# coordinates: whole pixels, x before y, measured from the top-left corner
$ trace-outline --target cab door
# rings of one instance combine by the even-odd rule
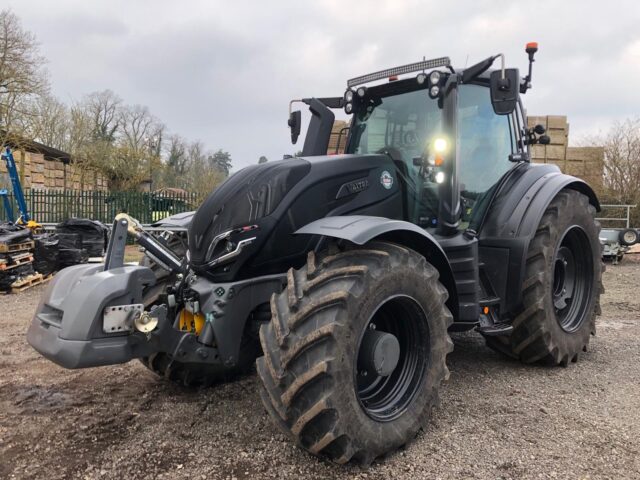
[[[515,115],[496,115],[491,104],[489,90],[486,86],[471,84],[459,86],[457,120],[458,172],[462,206],[461,229],[466,229],[471,219],[481,206],[481,201],[507,171],[514,167],[514,163],[510,161],[510,155],[519,150],[516,123]]]

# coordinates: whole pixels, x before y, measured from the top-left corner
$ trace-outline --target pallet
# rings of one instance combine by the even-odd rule
[[[34,260],[32,255],[28,255],[26,256],[22,256],[18,258],[14,258],[11,264],[9,266],[6,262],[6,260],[0,260],[0,271],[7,271],[15,268],[22,265],[30,263]]]
[[[17,252],[25,250],[30,250],[34,248],[35,244],[34,240],[30,240],[30,241],[12,244],[0,243],[0,253],[10,253]]]
[[[32,287],[38,285],[45,283],[53,277],[53,273],[45,276],[40,273],[36,273],[31,275],[30,275],[16,281],[11,285],[11,289],[10,293],[19,293]]]

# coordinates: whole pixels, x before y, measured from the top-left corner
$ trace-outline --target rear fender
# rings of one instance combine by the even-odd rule
[[[485,221],[481,228],[479,236],[480,258],[486,268],[486,272],[501,301],[501,312],[514,312],[520,305],[522,298],[522,286],[525,274],[526,256],[530,242],[534,236],[546,209],[559,192],[565,189],[575,190],[586,195],[593,206],[600,212],[600,203],[593,189],[583,180],[564,174],[554,165],[528,165],[505,186],[503,191],[498,194],[490,207]]]
[[[341,216],[325,217],[310,223],[295,232],[295,234],[315,235],[346,240],[358,245],[362,245],[373,240],[383,240],[397,243],[412,249],[423,255],[439,272],[441,282],[448,291],[449,295],[447,305],[454,317],[458,319],[458,296],[452,271],[444,251],[433,236],[423,229],[411,223],[382,217],[352,215],[354,216]]]

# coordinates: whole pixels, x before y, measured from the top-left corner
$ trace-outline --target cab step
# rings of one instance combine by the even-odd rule
[[[493,296],[495,297],[490,297],[481,299],[479,302],[480,307],[482,308],[486,306],[489,307],[499,304],[501,299],[498,297]]]
[[[495,336],[510,335],[513,330],[513,326],[510,324],[502,322],[491,325],[480,326],[476,327],[476,331],[480,333],[485,336]]]

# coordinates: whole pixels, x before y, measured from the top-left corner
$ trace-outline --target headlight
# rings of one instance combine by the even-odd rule
[[[357,95],[361,98],[363,98],[365,95],[367,90],[366,87],[362,86],[357,89]]]
[[[416,76],[417,83],[421,85],[425,83],[427,77],[425,73],[421,73]]]
[[[438,171],[435,175],[435,179],[436,183],[440,184],[444,182],[445,176],[445,175],[443,171]]]
[[[344,108],[346,113],[349,114],[351,114],[353,111],[353,104],[351,103],[347,103]]]
[[[440,88],[436,85],[437,86],[432,86],[429,91],[429,95],[433,98],[439,97],[438,96],[440,92]]]
[[[440,72],[436,70],[437,71],[432,71],[429,76],[429,81],[431,85],[437,85],[440,81],[441,77],[441,73]]]
[[[439,153],[444,153],[447,147],[447,143],[445,139],[443,138],[436,138],[434,142],[434,150]]]
[[[353,90],[350,89],[346,91],[344,97],[345,102],[349,103],[353,101],[354,94]]]

